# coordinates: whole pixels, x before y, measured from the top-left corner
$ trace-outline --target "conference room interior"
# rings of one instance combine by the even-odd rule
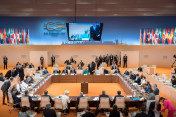
[[[125,1],[119,0],[46,0],[16,0],[12,1],[0,1],[0,102],[0,116],[3,117],[17,116],[21,117],[29,115],[32,117],[69,117],[73,116],[82,117],[92,117],[96,116],[105,117],[139,117],[143,116],[152,117],[175,117],[176,115],[176,24],[176,2],[160,0],[154,1],[150,0],[146,1],[130,0]]]

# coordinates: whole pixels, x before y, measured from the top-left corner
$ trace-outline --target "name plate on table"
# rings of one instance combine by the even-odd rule
[[[61,75],[65,75],[67,74],[63,74]]]
[[[85,75],[89,75],[87,74],[82,74]]]
[[[69,74],[72,75],[76,75],[74,74]]]
[[[109,74],[104,74],[107,75],[111,75]]]

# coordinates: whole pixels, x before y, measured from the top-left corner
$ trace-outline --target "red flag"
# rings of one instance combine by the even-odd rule
[[[7,38],[6,29],[4,27],[4,44],[7,44]]]

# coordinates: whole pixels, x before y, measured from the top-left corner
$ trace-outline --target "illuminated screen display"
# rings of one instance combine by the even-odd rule
[[[67,24],[67,29],[69,41],[99,41],[101,40],[102,30],[103,24],[101,23],[67,23],[66,26]]]

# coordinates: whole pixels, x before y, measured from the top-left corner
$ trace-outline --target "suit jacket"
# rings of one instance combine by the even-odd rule
[[[154,93],[150,93],[148,96],[147,100],[155,100],[155,94]]]
[[[10,80],[6,80],[8,81],[5,81],[3,85],[2,84],[1,89],[3,92],[8,91],[8,90],[11,85],[11,84]]]
[[[130,79],[135,80],[136,79],[136,75],[134,74],[133,73],[130,77]]]
[[[52,100],[52,99],[50,95],[42,95],[42,97],[49,97],[50,101],[51,104]]]
[[[40,57],[40,62],[44,62],[44,58],[42,57]]]
[[[123,59],[123,61],[127,61],[127,56],[124,56]]]
[[[113,100],[114,105],[116,101],[116,98],[121,97],[125,97],[122,95],[116,95]]]
[[[142,72],[142,67],[139,67],[138,70],[140,72]]]
[[[112,70],[117,69],[117,67],[116,66],[112,66],[111,69]]]
[[[21,67],[18,72],[19,73],[19,77],[24,77],[25,76],[24,71],[23,67],[22,69]]]
[[[171,86],[176,85],[176,78],[173,80],[171,80],[172,84],[173,85]]]
[[[17,97],[15,93],[12,92],[13,104],[16,104],[22,102],[19,100],[21,99]]]
[[[100,32],[100,26],[96,25],[95,28],[95,30],[93,26],[90,27],[90,34],[91,38],[93,38],[95,40],[99,40],[99,39],[98,35],[100,34],[99,30]]]
[[[137,82],[139,86],[141,83],[141,78],[139,76],[135,81],[136,84]]]
[[[141,113],[137,113],[135,117],[148,117],[148,115],[146,113],[142,112]]]
[[[74,70],[70,70],[70,74],[76,74],[76,71]]]
[[[17,71],[12,72],[10,69],[6,74],[5,76],[8,80],[10,77],[14,77],[18,74]]]
[[[120,112],[118,111],[113,111],[115,110],[111,111],[109,117],[120,117]]]
[[[109,71],[105,69],[104,70],[104,74],[109,74]]]
[[[55,57],[53,55],[51,58],[52,62],[55,62]]]
[[[48,70],[43,70],[42,74],[45,75],[48,73]]]
[[[65,70],[65,68],[62,72],[62,73],[67,74],[68,74],[68,70]]]
[[[121,71],[119,70],[115,70],[114,74],[115,73],[117,73],[121,74]]]
[[[38,70],[43,70],[43,67],[40,67],[39,65]]]
[[[58,73],[59,75],[61,71],[60,70],[58,71],[59,70],[54,70],[53,73],[56,74]]]
[[[154,113],[153,110],[156,109],[157,111],[161,111],[161,104],[156,105],[156,103],[155,102],[151,102],[150,104],[148,113],[149,117],[154,117]],[[156,106],[158,107],[155,107]]]
[[[157,88],[156,87],[153,91],[153,92],[155,95],[159,95],[159,89]]]
[[[29,68],[34,68],[34,65],[29,65]]]
[[[56,114],[55,110],[51,109],[48,109],[43,112],[44,117],[57,117]]]
[[[3,59],[3,63],[7,63],[8,59],[9,58],[5,57]]]

